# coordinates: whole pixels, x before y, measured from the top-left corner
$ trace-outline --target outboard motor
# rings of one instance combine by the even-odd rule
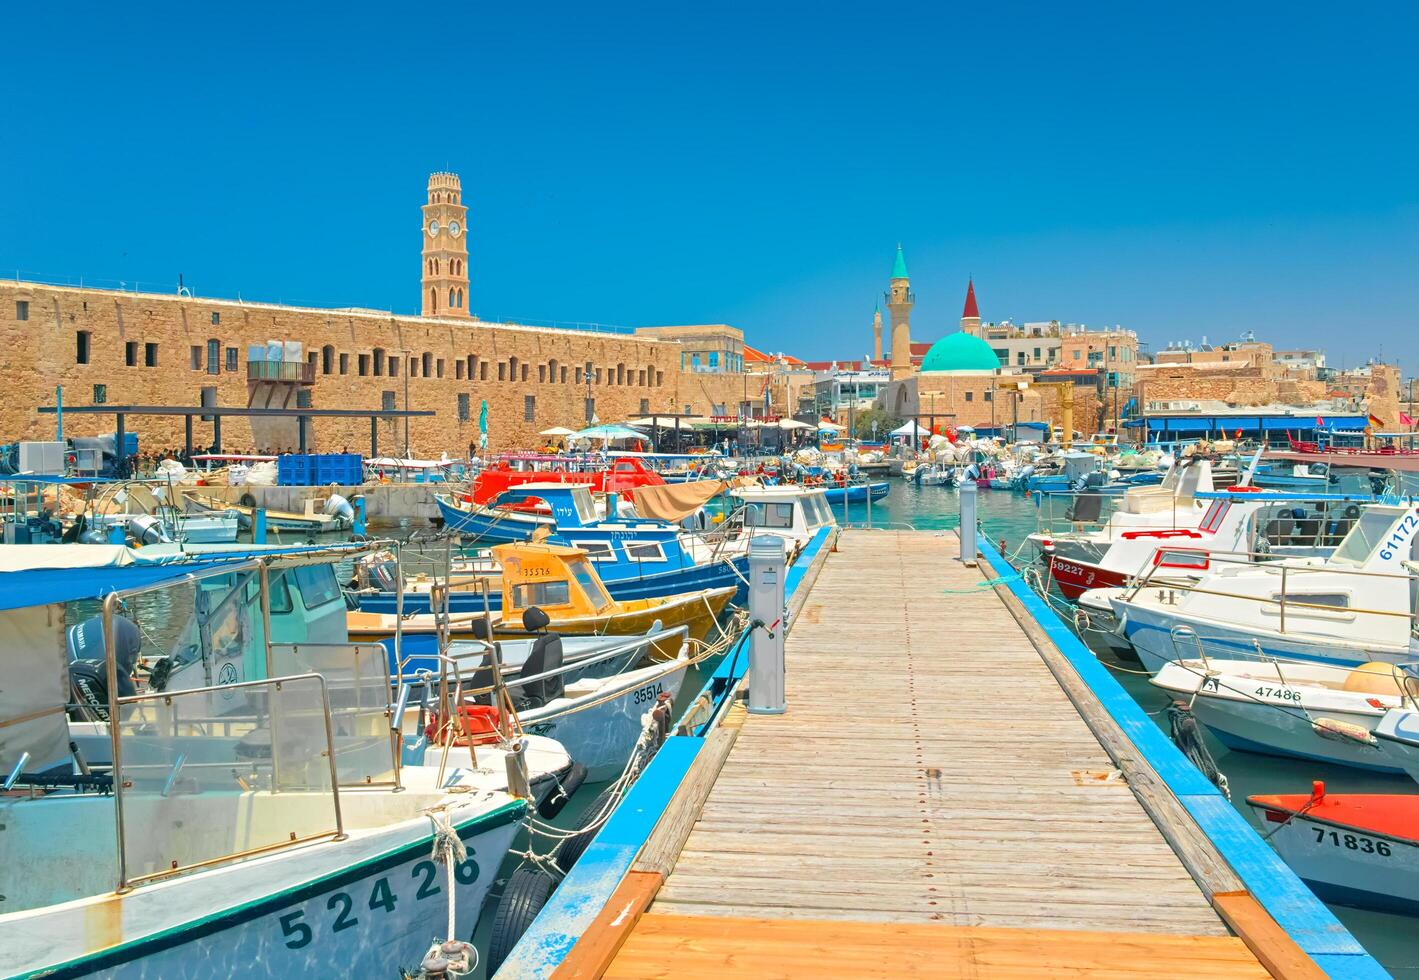
[[[327,516],[336,517],[352,524],[354,517],[354,509],[351,503],[344,496],[337,494],[332,494],[324,506],[324,512]]]
[[[79,707],[69,709],[73,720],[107,722],[109,701],[108,676],[102,618],[94,617],[66,630],[66,642],[70,659],[69,673],[72,701]],[[135,623],[121,615],[113,619],[115,633],[114,646],[119,697],[133,696],[137,692],[132,676],[137,664],[142,641],[141,633]]]
[[[127,523],[127,532],[134,541],[141,545],[168,543],[171,539],[161,521],[154,516],[145,514],[132,516]]]

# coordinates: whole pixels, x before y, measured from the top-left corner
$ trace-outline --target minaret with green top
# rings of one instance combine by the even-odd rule
[[[891,343],[890,376],[892,381],[912,377],[910,329],[909,323],[910,313],[914,303],[914,295],[910,289],[910,284],[902,247],[899,242],[888,291],[885,296],[889,311],[891,326]]]

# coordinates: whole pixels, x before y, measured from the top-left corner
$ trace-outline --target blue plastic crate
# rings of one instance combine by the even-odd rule
[[[288,454],[277,457],[278,470],[278,485],[287,486],[306,486],[311,484],[312,476],[311,457],[303,454]]]

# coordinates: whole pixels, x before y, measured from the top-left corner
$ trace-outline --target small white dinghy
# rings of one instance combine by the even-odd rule
[[[1149,682],[1189,703],[1196,716],[1229,748],[1322,761],[1375,771],[1398,773],[1405,771],[1388,752],[1382,751],[1374,731],[1389,710],[1415,706],[1414,696],[1419,693],[1419,681],[1392,664],[1375,662],[1352,668],[1315,663],[1207,659],[1169,661]]]

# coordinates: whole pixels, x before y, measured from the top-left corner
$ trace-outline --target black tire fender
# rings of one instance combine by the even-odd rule
[[[250,492],[244,492],[239,499],[239,504],[244,507],[254,508],[258,505],[255,498]]]
[[[516,870],[508,880],[497,905],[491,931],[488,952],[487,975],[492,976],[497,970],[535,919],[553,892],[556,882],[549,873],[530,867],[523,867]]]
[[[579,831],[562,842],[556,853],[556,865],[565,873],[569,872],[593,840],[599,828],[598,820],[608,807],[613,807],[618,800],[612,787],[608,787],[601,792],[583,814],[578,824]]]
[[[557,780],[557,786],[538,808],[538,812],[541,817],[548,820],[555,818],[562,810],[571,797],[585,781],[587,773],[586,767],[580,763],[573,763],[565,776]]]

